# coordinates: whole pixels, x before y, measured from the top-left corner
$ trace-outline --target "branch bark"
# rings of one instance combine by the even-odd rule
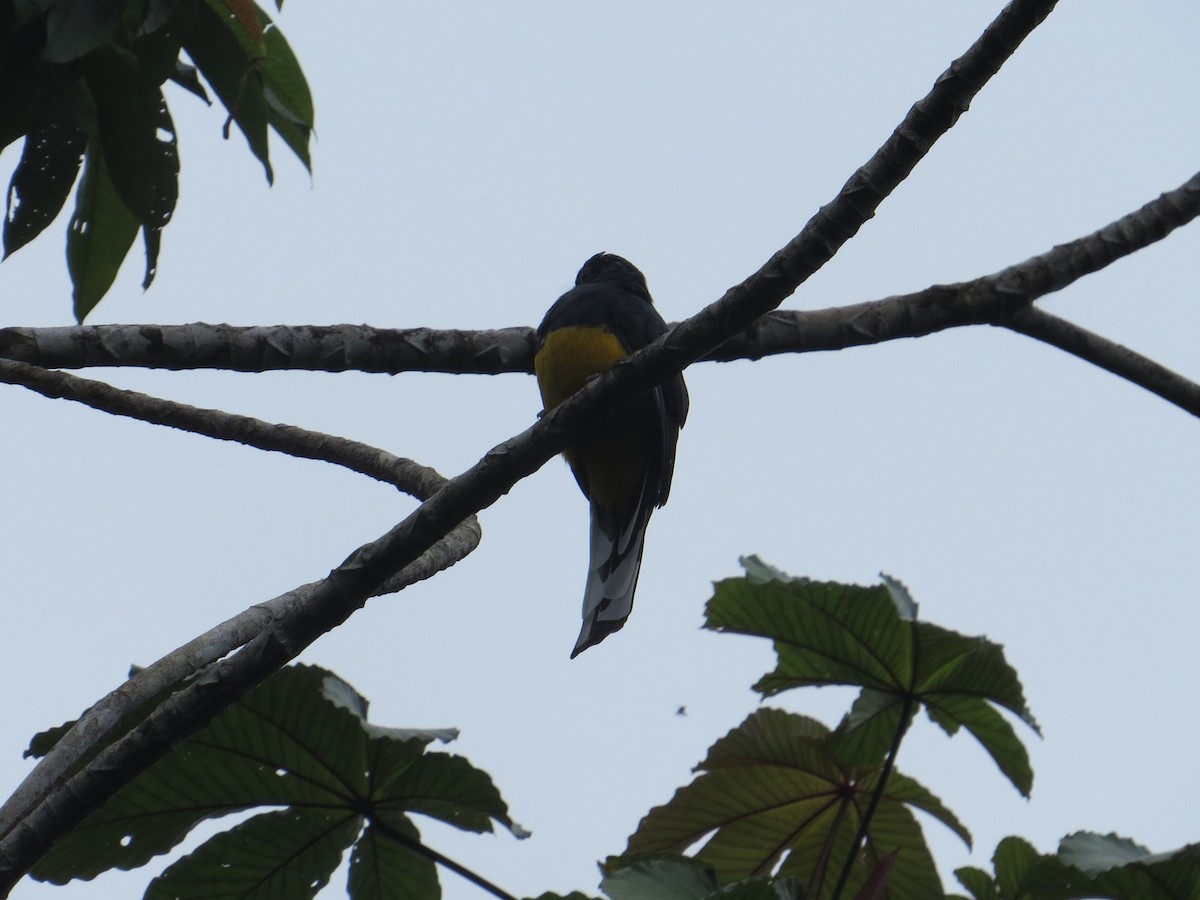
[[[174,369],[231,368],[246,372],[279,369],[388,372],[412,371],[492,374],[532,371],[534,329],[518,327],[492,331],[385,330],[361,326],[267,326],[261,327],[117,325],[67,328],[0,328],[0,356],[62,368],[89,366],[139,366]],[[966,282],[933,286],[918,292],[825,310],[769,312],[700,359],[714,361],[758,359],[771,355],[841,349],[927,335],[955,327],[990,323],[1039,337],[1017,326],[1019,322],[1046,322],[1023,313],[1033,302],[1160,240],[1200,215],[1200,177],[1199,173],[1178,187],[1096,231],[995,273]],[[1041,338],[1137,384],[1197,415],[1192,397],[1198,386],[1141,356],[1137,368],[1127,365],[1132,351],[1092,334],[1089,340]],[[1059,333],[1070,325],[1057,319]]]
[[[425,328],[385,329],[362,325],[238,326],[197,323],[186,325],[159,325],[143,324],[34,328],[18,327],[0,328],[0,357],[56,369],[74,369],[94,367],[138,367],[173,370],[213,369],[247,372],[290,370],[337,372],[352,371],[393,374],[416,371],[455,374],[493,374],[531,371],[535,337],[532,328],[518,327],[494,330],[466,331]]]
[[[887,142],[808,223],[802,232],[745,282],[658,341],[593,382],[525,432],[488,452],[478,464],[448,483],[387,534],[357,550],[325,579],[305,589],[303,600],[237,652],[207,667],[201,676],[164,702],[152,715],[98,755],[85,768],[58,785],[0,840],[0,886],[7,892],[51,842],[111,796],[125,782],[289,660],[326,631],[348,618],[381,583],[403,568],[470,515],[494,503],[519,479],[529,475],[565,446],[570,435],[618,397],[628,401],[693,362],[773,308],[837,252],[966,109],[970,100],[1056,4],[1051,0],[1014,0],[911,110]]]
[[[107,412],[295,456],[334,463],[392,485],[424,501],[448,481],[434,470],[362,443],[287,425],[273,425],[253,418],[191,406],[20,363],[0,359],[0,381],[23,386],[49,397],[73,400]],[[256,605],[218,625],[145,668],[91,707],[80,721],[35,768],[0,809],[0,834],[5,834],[96,753],[97,748],[127,727],[128,720],[150,701],[175,688],[197,672],[273,628],[303,603],[311,584]],[[374,591],[371,596],[397,591],[456,563],[479,545],[480,527],[473,515]]]
[[[1200,386],[1126,347],[1035,307],[1028,307],[1009,317],[1003,324],[1014,331],[1042,341],[1088,361],[1155,394],[1195,416],[1200,416]]]

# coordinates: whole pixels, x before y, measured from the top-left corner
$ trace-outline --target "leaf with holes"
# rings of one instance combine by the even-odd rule
[[[8,256],[40,234],[60,212],[78,176],[87,142],[91,115],[90,103],[80,87],[76,86],[63,92],[44,108],[42,117],[25,138],[22,154],[12,177],[8,194],[3,234],[4,256]]]

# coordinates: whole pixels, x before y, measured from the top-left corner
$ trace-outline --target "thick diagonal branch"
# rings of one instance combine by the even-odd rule
[[[385,482],[423,501],[448,481],[432,469],[365,444],[288,425],[279,425],[211,409],[203,409],[20,363],[0,359],[0,381],[23,386],[49,397],[73,400],[110,413],[295,456],[334,463]],[[306,586],[250,608],[207,631],[148,666],[90,708],[78,726],[62,738],[0,809],[0,834],[5,832],[125,726],[128,716],[216,660],[222,658],[271,628],[304,600]],[[372,593],[393,592],[453,565],[478,545],[481,530],[473,515]]]
[[[0,841],[0,888],[8,889],[45,850],[53,836],[69,829],[128,780],[300,652],[308,644],[349,617],[384,580],[407,565],[467,517],[488,506],[566,445],[568,437],[618,397],[628,401],[712,350],[778,304],[834,254],[967,108],[970,100],[1054,6],[1053,0],[1014,0],[912,110],[880,150],[805,227],[802,232],[747,281],[649,347],[595,381],[522,434],[491,450],[478,464],[452,480],[386,535],[356,551],[326,578],[307,589],[304,601],[238,652],[211,665],[201,677],[163,703],[147,720],[98,755],[90,766],[58,786]]]

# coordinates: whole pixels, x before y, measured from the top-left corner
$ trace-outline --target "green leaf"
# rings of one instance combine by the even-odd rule
[[[264,33],[265,55],[259,66],[263,79],[270,124],[311,173],[309,147],[314,121],[314,109],[310,90],[298,61],[281,31],[260,11],[265,27]]]
[[[1128,839],[1112,834],[1105,835],[1081,832],[1065,837],[1060,843],[1057,859],[1070,873],[1075,884],[1099,897],[1110,897],[1116,900],[1193,900],[1200,895],[1200,844],[1192,844],[1172,852],[1153,855],[1145,848]],[[1082,882],[1075,877],[1079,872],[1088,880]]]
[[[159,85],[161,77],[146,68],[146,61],[112,48],[104,48],[88,56],[86,78],[97,108],[96,119],[100,145],[115,186],[126,207],[136,215],[143,229],[147,263],[142,288],[149,288],[155,275],[162,230],[170,220],[177,202],[179,163],[175,130],[171,116]]]
[[[256,63],[262,52],[237,19],[217,0],[205,0],[198,4],[194,20],[183,40],[183,47],[229,113],[230,119],[243,133],[253,154],[263,165],[268,183],[274,182],[269,156],[268,137],[269,113],[263,89],[261,74]]]
[[[713,868],[698,860],[683,856],[659,854],[627,861],[616,862],[606,867],[606,873],[600,888],[613,900],[703,900],[716,892],[719,886]]]
[[[38,123],[25,139],[22,155],[13,174],[8,194],[3,236],[5,258],[40,234],[53,220],[62,208],[79,172],[91,125],[91,105],[83,91],[77,88],[63,93],[45,109]]]
[[[753,879],[736,883],[725,887],[713,894],[711,900],[806,900],[808,895],[802,884],[794,879],[786,878],[774,878],[772,879]]]
[[[897,632],[899,620],[886,587],[867,588],[828,582],[802,581],[755,583],[746,578],[720,581],[706,609],[708,629],[772,638],[779,658],[777,670],[757,682],[755,689],[767,696],[805,685],[849,684],[894,691],[912,678],[911,640]]]
[[[180,8],[194,1],[192,0],[147,0],[146,7],[146,14],[141,26],[141,34],[152,34],[167,26],[178,13]]]
[[[882,900],[887,896],[889,879],[899,854],[899,850],[897,849],[883,857],[877,864],[856,896],[854,900]]]
[[[199,77],[198,71],[195,66],[188,65],[180,61],[177,61],[168,77],[173,82],[201,99],[207,104],[211,105],[211,101]]]
[[[262,9],[252,3],[238,1],[235,12],[220,0],[207,0],[201,3],[194,27],[185,44],[187,51],[246,137],[252,150],[264,165],[269,183],[273,178],[268,152],[267,129],[272,127],[310,172],[311,162],[309,148],[314,121],[313,101],[309,87],[298,61],[282,32]]]
[[[877,762],[887,751],[902,728],[906,730],[912,719],[912,710],[904,721],[905,705],[904,698],[896,694],[864,687],[839,728],[829,739],[835,745],[840,757],[861,764]]]
[[[447,754],[424,754],[413,760],[399,772],[386,771],[379,774],[382,784],[370,794],[376,806],[382,810],[420,813],[446,822],[460,829],[478,833],[493,832],[493,820],[505,824],[520,838],[526,834],[508,819],[505,805],[491,779],[486,773],[472,766],[465,758]]]
[[[76,193],[76,207],[68,230],[67,243],[68,268],[73,285],[74,310],[77,321],[82,322],[111,286],[138,230],[138,219],[125,205],[109,176],[102,153],[93,142],[89,142],[83,174]]]
[[[47,37],[42,57],[49,62],[64,63],[84,56],[108,40],[120,21],[125,9],[125,0],[57,0],[50,6],[46,24]]]
[[[964,888],[970,891],[972,900],[1001,900],[995,882],[989,874],[983,870],[975,867],[962,867],[955,870],[955,875]]]
[[[826,728],[814,720],[777,709],[763,708],[713,745],[692,783],[680,789],[666,805],[651,810],[630,840],[624,857],[646,853],[681,853],[700,840],[705,842],[695,857],[713,867],[721,884],[768,875],[776,869],[809,885],[813,900],[828,897],[852,847],[867,802],[881,775],[882,765],[856,765],[838,757]],[[900,900],[940,896],[940,884],[919,826],[908,807],[929,811],[969,842],[967,831],[931,793],[910,778],[892,772],[867,833],[867,842],[850,883],[851,891],[860,889],[877,864],[890,852],[901,850],[888,882],[889,897]]]
[[[928,698],[925,705],[930,718],[942,726],[950,735],[962,725],[976,738],[1022,795],[1028,797],[1032,789],[1033,773],[1027,751],[1010,724],[992,707],[977,698],[944,694]]]
[[[1058,857],[1065,864],[1078,869],[1092,877],[1138,862],[1153,858],[1150,852],[1144,847],[1129,839],[1113,834],[1103,835],[1087,832],[1079,832],[1066,837],[1060,842]]]
[[[176,202],[179,165],[174,127],[158,82],[144,77],[137,58],[110,48],[92,53],[87,62],[86,79],[96,105],[96,117],[99,139],[111,177],[127,208],[137,216],[141,225],[159,231],[169,220]]]
[[[611,900],[804,900],[806,895],[801,883],[789,878],[751,878],[720,886],[712,867],[696,859],[676,854],[655,854],[611,859],[606,866],[606,875],[600,886]]]
[[[381,826],[370,825],[357,843],[351,858],[349,881],[349,894],[355,900],[411,900],[415,898],[440,896],[435,864],[409,847],[381,832],[381,828],[391,834],[398,834],[413,842],[419,842],[419,835],[414,825],[402,814],[384,814],[380,817],[383,822]]]
[[[219,835],[168,868],[151,896],[208,897],[308,897],[325,881],[366,820],[370,824],[355,852],[351,880],[363,890],[356,897],[402,896],[376,880],[393,875],[406,885],[437,885],[432,863],[419,853],[419,835],[404,812],[420,812],[472,831],[490,831],[494,821],[521,835],[489,777],[458,757],[426,750],[431,741],[454,736],[455,732],[387,729],[366,725],[366,700],[337,676],[316,667],[292,666],[277,673],[133,781],[65,837],[34,867],[34,877],[61,883],[72,878],[89,878],[112,867],[133,868],[176,846],[200,821],[242,811],[276,806]]]
[[[755,558],[747,562],[747,577],[719,582],[706,610],[709,629],[765,637],[775,642],[777,669],[761,678],[754,688],[766,696],[803,686],[848,685],[864,689],[850,714],[841,723],[835,740],[844,759],[865,763],[885,755],[902,727],[906,729],[905,712],[920,706],[951,735],[963,725],[983,746],[1017,789],[1027,796],[1032,786],[1032,772],[1024,746],[994,707],[1005,707],[1037,731],[1015,671],[1007,664],[1001,647],[982,638],[971,638],[914,619],[917,607],[900,581],[886,576],[883,585],[870,587],[788,578]]]
[[[322,809],[291,809],[258,815],[212,838],[195,851],[169,867],[150,883],[144,900],[255,900],[273,898],[300,900],[313,897],[329,880],[346,850],[354,841],[362,825],[361,817]]]
[[[1200,896],[1200,844],[1192,844],[1168,853],[1154,854],[1129,839],[1118,836],[1081,832],[1063,838],[1056,855],[1041,855],[1025,840],[1015,837],[1004,838],[997,847],[993,860],[996,876],[995,888],[988,894],[986,874],[971,869],[965,879],[960,873],[960,881],[975,892],[976,900],[1072,900],[1085,897],[1101,900],[1194,900]]]

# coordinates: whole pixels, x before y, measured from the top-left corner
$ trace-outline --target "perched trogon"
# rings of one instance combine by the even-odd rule
[[[688,412],[688,396],[682,376],[676,376],[637,398],[597,417],[563,452],[580,487],[590,503],[591,520],[590,563],[583,599],[583,625],[571,658],[621,628],[629,617],[641,564],[646,527],[652,511],[667,501],[674,467],[677,439]],[[579,271],[574,286],[553,304],[538,329],[535,370],[545,410],[550,410],[582,388],[589,379],[667,332],[666,324],[653,305],[644,275],[625,258],[602,252],[589,259]]]

